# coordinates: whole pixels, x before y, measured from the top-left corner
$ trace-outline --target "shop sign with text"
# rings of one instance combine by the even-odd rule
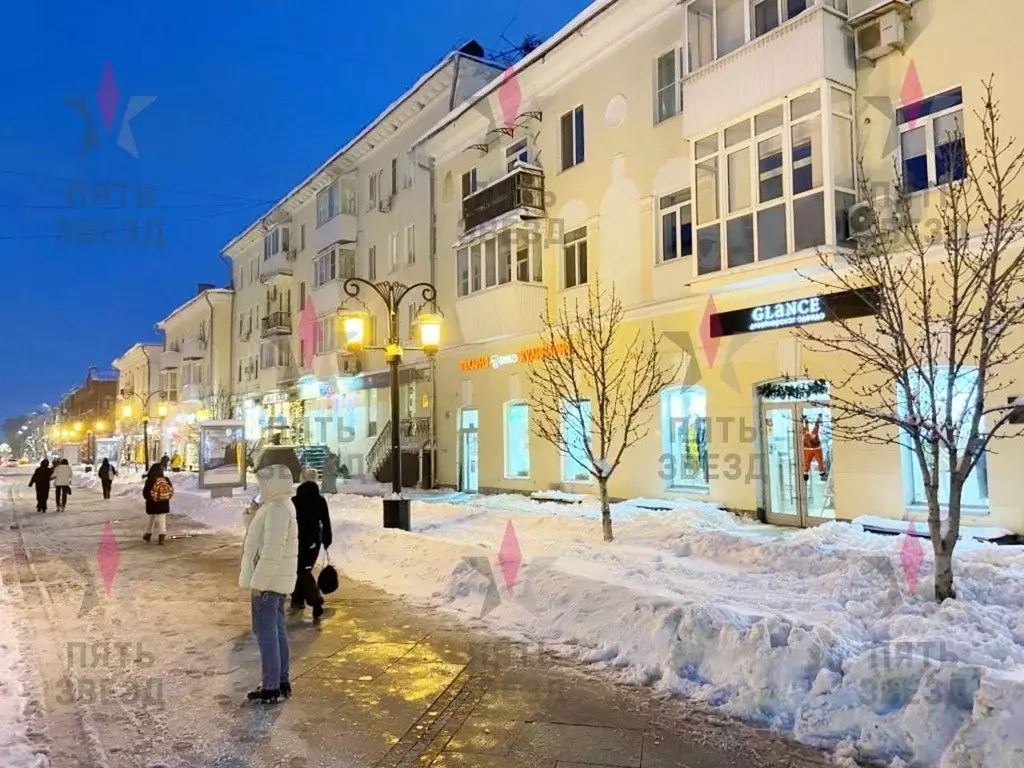
[[[815,296],[761,305],[712,315],[710,319],[710,334],[712,338],[813,324],[839,319],[851,319],[874,315],[878,300],[877,288],[869,288]]]
[[[323,382],[307,382],[300,385],[299,390],[299,396],[301,400],[307,400],[316,399],[333,396],[335,393],[333,386]]]
[[[486,369],[497,369],[504,366],[522,363],[530,363],[543,358],[568,354],[568,345],[560,343],[555,345],[549,345],[526,348],[516,353],[475,357],[461,360],[459,365],[461,371],[470,371]]]
[[[288,402],[288,394],[285,392],[276,392],[264,395],[262,399],[262,405],[272,405]]]

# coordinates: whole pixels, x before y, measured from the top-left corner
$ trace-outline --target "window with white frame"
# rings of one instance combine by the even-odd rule
[[[831,8],[843,15],[848,15],[848,0],[692,0],[687,4],[685,16],[687,49],[686,58],[688,72],[693,72],[791,20],[813,7],[819,5]]]
[[[562,435],[566,449],[562,456],[562,482],[590,482],[591,478],[590,470],[591,464],[587,451],[591,438],[591,402],[587,400],[575,401],[563,400],[561,425]]]
[[[690,189],[686,188],[668,195],[662,196],[659,200],[660,233],[659,242],[659,255],[662,262],[671,261],[692,255],[694,246],[691,195]]]
[[[709,487],[708,429],[707,398],[705,389],[697,386],[680,386],[667,388],[661,392],[662,450],[661,478],[665,481],[666,488],[681,488],[705,490]]]
[[[968,449],[968,422],[973,411],[972,404],[977,397],[978,371],[975,367],[963,366],[956,375],[951,387],[949,368],[936,369],[932,383],[919,371],[910,371],[910,393],[899,387],[898,398],[901,414],[907,414],[907,396],[913,397],[918,415],[926,415],[932,411],[932,396],[936,396],[935,411],[943,415],[946,411],[948,391],[952,398],[952,423],[958,430],[959,441],[958,450],[962,456]],[[901,457],[904,500],[907,505],[923,505],[927,504],[920,462],[914,449],[910,435],[905,432],[901,436]],[[983,454],[967,479],[961,498],[965,508],[987,509],[989,504],[987,456]],[[938,479],[939,504],[949,504],[950,482],[950,469],[946,452],[940,451]],[[984,420],[979,428],[984,432]]]
[[[529,140],[526,138],[522,138],[506,148],[505,152],[506,164],[506,171],[511,172],[518,163],[529,163]]]
[[[329,354],[337,351],[336,326],[336,322],[334,316],[328,316],[317,320],[315,343],[315,354],[320,355]]]
[[[389,237],[389,258],[390,270],[394,270],[397,269],[399,261],[399,232],[392,232]]]
[[[582,105],[561,116],[560,123],[561,139],[561,169],[566,170],[583,162],[585,158],[584,110]]]
[[[659,56],[655,63],[655,122],[661,122],[682,112],[682,91],[680,79],[680,71],[679,53],[675,49]]]
[[[522,479],[529,478],[530,472],[529,425],[529,404],[520,400],[505,403],[505,477],[511,479]]]
[[[374,173],[369,176],[368,181],[368,208],[372,209],[376,207],[378,202],[378,174]]]
[[[415,224],[408,224],[405,229],[405,247],[406,263],[411,264],[415,263],[416,254],[415,251]]]
[[[377,272],[376,246],[369,246],[368,251],[368,279],[372,281],[376,280]]]
[[[178,402],[178,373],[176,370],[162,371],[161,378],[161,389],[165,392],[165,397],[168,402],[174,403]]]
[[[330,220],[340,212],[340,180],[335,180],[331,185],[317,193],[317,227],[321,226],[325,223]]]
[[[464,200],[471,195],[478,191],[478,182],[477,169],[474,167],[463,173],[461,179],[461,185],[462,199]]]
[[[513,228],[490,234],[457,249],[456,256],[457,295],[461,297],[489,288],[509,283],[513,281],[543,283],[542,250],[541,233],[521,228]]]
[[[956,88],[898,108],[897,119],[899,124],[903,183],[908,192],[914,192],[960,180],[966,176],[966,152],[962,89]]]
[[[586,227],[581,227],[565,234],[563,248],[563,287],[567,289],[588,283],[587,246],[587,238]]]
[[[852,94],[835,87],[820,87],[798,94],[693,142],[694,163],[697,273],[706,274],[832,243],[843,244],[848,235],[845,214],[854,198]],[[833,163],[826,159],[822,132],[831,130]]]
[[[313,263],[314,278],[313,283],[314,288],[318,288],[338,278],[338,270],[336,250],[332,248],[315,259]]]
[[[280,252],[289,250],[289,227],[277,227],[264,236],[264,261],[268,260]]]

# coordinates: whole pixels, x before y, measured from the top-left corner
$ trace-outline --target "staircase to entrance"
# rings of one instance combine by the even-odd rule
[[[400,448],[400,457],[394,457],[391,443],[393,424],[389,421],[382,429],[366,457],[366,465],[371,475],[379,482],[388,483],[392,481],[396,460],[401,461],[401,477],[403,487],[431,487],[433,472],[433,451],[430,442],[430,417],[402,418],[398,424]]]

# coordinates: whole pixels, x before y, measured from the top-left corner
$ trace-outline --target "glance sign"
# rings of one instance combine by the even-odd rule
[[[710,319],[710,334],[712,338],[819,323],[837,319],[849,319],[874,315],[878,300],[877,288],[869,288],[808,297],[715,314]]]

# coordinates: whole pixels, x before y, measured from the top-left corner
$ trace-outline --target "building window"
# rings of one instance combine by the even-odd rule
[[[313,262],[314,276],[313,284],[314,288],[318,288],[336,279],[338,275],[338,269],[336,253],[336,249],[330,249],[329,251],[317,257]]]
[[[952,397],[952,423],[964,427],[958,431],[960,443],[957,448],[962,456],[967,449],[967,429],[972,398],[976,396],[978,372],[974,367],[961,367],[953,385],[949,386],[949,369],[936,370],[933,387],[919,371],[911,371],[909,379],[911,394],[917,404],[917,413],[927,413],[932,410],[931,401],[933,394],[940,401],[935,404],[935,411],[945,413],[947,407],[946,394],[950,393]],[[927,505],[921,469],[909,434],[904,433],[901,443],[901,460],[905,503],[911,505]],[[988,488],[987,455],[982,455],[965,484],[962,495],[962,503],[965,507],[988,508]],[[950,469],[945,451],[940,451],[939,491],[939,503],[946,506],[949,502]],[[906,415],[907,392],[900,387],[898,400],[901,413]],[[984,432],[984,420],[978,429]]]
[[[371,245],[368,249],[368,279],[372,281],[376,280],[377,273],[376,254],[376,247]]]
[[[321,226],[325,223],[333,218],[340,212],[340,180],[335,180],[330,186],[322,190],[317,193],[317,227]]]
[[[474,167],[462,174],[461,183],[462,199],[464,200],[473,194],[478,190],[478,182],[477,169]]]
[[[543,283],[542,238],[540,233],[522,229],[507,229],[478,240],[469,245],[459,248],[456,253],[457,287],[459,297],[513,281]]]
[[[367,436],[370,437],[376,436],[377,432],[378,389],[370,389],[365,392],[367,392]]]
[[[577,401],[565,400],[563,404],[562,419],[562,434],[567,449],[562,458],[562,482],[590,482],[591,476],[589,469],[592,466],[586,450],[590,442],[591,422],[591,404],[589,400]]]
[[[585,157],[584,118],[584,111],[583,106],[578,106],[573,110],[563,115],[560,122],[561,130],[561,151],[562,171],[584,162]]]
[[[693,227],[690,189],[686,188],[660,198],[659,203],[660,229],[660,258],[663,262],[693,255]]]
[[[655,109],[655,121],[660,122],[674,116],[682,111],[680,74],[678,68],[678,52],[674,50],[661,55],[656,61],[655,70],[656,86]]]
[[[506,148],[505,152],[506,162],[506,169],[509,173],[520,163],[524,164],[529,162],[529,143],[527,138],[523,138]]]
[[[530,473],[529,426],[529,407],[527,403],[519,401],[505,403],[505,478],[520,479],[528,478]]]
[[[586,228],[582,227],[565,234],[563,249],[563,284],[566,289],[587,283],[588,270],[587,265],[587,249]]]
[[[957,88],[900,108],[897,113],[900,131],[903,184],[909,192],[915,192],[966,178],[966,150],[961,88]]]
[[[697,274],[709,274],[727,267],[736,267],[835,242],[847,246],[849,236],[846,212],[855,200],[852,94],[835,87],[819,88],[793,97],[694,142]],[[833,163],[826,159],[823,140],[825,130],[831,131]],[[833,195],[834,221],[826,221],[827,195]]]
[[[289,227],[278,227],[273,230],[264,236],[264,261],[268,260],[280,252],[289,250]]]
[[[707,398],[704,388],[693,386],[668,388],[661,393],[662,437],[662,476],[667,488],[685,488],[705,490],[709,487]]]
[[[333,315],[318,319],[316,328],[315,349],[315,355],[321,355],[328,354],[337,351],[336,331],[336,321]]]
[[[299,289],[299,310],[301,311],[305,309],[306,295],[306,283],[304,282],[300,282]]]
[[[408,224],[405,229],[406,264],[411,264],[415,263],[415,224]]]
[[[389,256],[390,270],[393,271],[398,268],[399,258],[399,232],[392,232],[389,237]]]
[[[378,200],[378,174],[372,174],[368,180],[368,208],[371,210],[377,206]]]
[[[395,195],[398,191],[398,162],[397,158],[392,158],[391,163],[391,196]]]

